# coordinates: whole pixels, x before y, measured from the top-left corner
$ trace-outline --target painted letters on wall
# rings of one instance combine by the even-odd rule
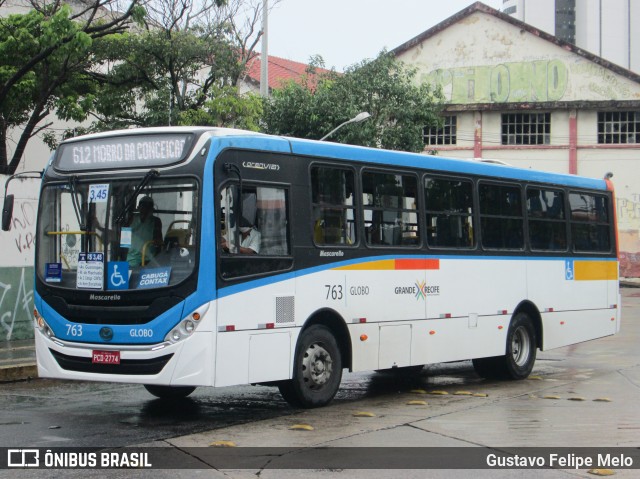
[[[9,187],[9,193],[15,194],[15,199],[11,230],[7,232],[0,230],[0,341],[26,339],[33,337],[32,313],[33,309],[33,284],[35,244],[35,226],[40,180],[14,180]],[[0,177],[4,182],[7,177]]]

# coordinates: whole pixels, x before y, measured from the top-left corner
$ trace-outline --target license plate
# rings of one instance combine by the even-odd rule
[[[120,351],[101,351],[94,350],[92,353],[92,363],[97,364],[120,364]]]

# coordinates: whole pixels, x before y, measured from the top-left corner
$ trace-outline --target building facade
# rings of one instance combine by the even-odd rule
[[[640,3],[636,0],[504,0],[502,12],[541,30],[628,69],[640,72]]]
[[[621,276],[640,276],[640,124],[640,75],[605,60],[478,2],[393,50],[400,60],[418,69],[418,80],[440,85],[445,95],[444,127],[424,131],[425,150],[452,157],[495,159],[515,166],[601,178],[608,172],[612,172],[616,190],[622,261]]]

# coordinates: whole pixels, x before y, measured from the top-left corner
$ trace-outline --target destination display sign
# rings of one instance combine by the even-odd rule
[[[179,162],[183,160],[189,152],[193,138],[191,133],[171,133],[165,134],[129,135],[125,136],[97,138],[88,140],[62,144],[54,163],[54,169],[64,171],[90,170],[99,169],[124,168],[163,166]]]

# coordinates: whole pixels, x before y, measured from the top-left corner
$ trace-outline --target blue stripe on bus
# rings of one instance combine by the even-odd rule
[[[391,255],[384,255],[380,256],[373,256],[330,263],[259,279],[249,281],[236,285],[226,287],[218,290],[218,299],[257,288],[286,281],[300,277],[325,271],[341,267],[364,263],[384,260],[407,259],[439,259],[440,261],[447,260],[472,260],[476,261],[483,260],[510,261],[564,261],[568,259],[575,261],[618,261],[618,258],[570,257],[549,257],[539,256],[533,257],[511,256],[477,256],[455,255],[440,256],[432,255],[406,255],[401,256]]]

